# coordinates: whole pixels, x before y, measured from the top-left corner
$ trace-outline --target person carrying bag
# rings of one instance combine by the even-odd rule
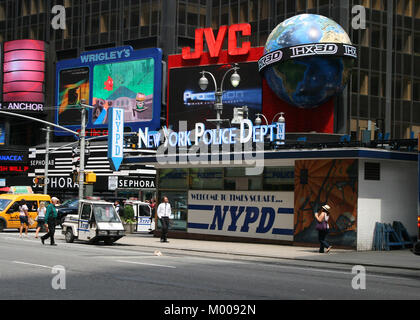
[[[38,214],[36,219],[37,223],[37,227],[36,231],[35,238],[38,238],[38,234],[39,232],[45,224],[45,220],[46,208],[45,203],[43,200],[41,203],[40,201],[40,206],[37,210],[37,212]]]
[[[329,231],[329,227],[328,223],[329,217],[329,212],[331,208],[329,205],[325,205],[321,207],[321,211],[316,213],[315,215],[316,223],[316,230],[318,230],[318,239],[320,243],[320,246],[319,253],[324,253],[324,249],[326,248],[326,253],[327,253],[331,250],[332,246],[330,246],[328,242],[325,240],[327,235]]]

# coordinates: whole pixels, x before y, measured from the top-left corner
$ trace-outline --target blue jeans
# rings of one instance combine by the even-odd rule
[[[320,243],[320,247],[319,251],[320,253],[324,253],[324,249],[327,248],[331,247],[330,246],[329,244],[325,239],[328,233],[328,230],[324,230],[326,231],[318,231],[319,233],[318,238]]]

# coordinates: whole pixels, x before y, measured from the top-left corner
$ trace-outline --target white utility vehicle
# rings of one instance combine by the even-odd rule
[[[127,200],[124,205],[129,205],[133,207],[134,213],[134,218],[137,220],[136,229],[137,232],[146,232],[153,233],[155,229],[155,220],[153,216],[152,218],[153,213],[152,209],[148,203],[136,200]]]
[[[65,236],[66,243],[72,243],[75,239],[96,243],[103,240],[107,244],[111,244],[125,235],[124,227],[112,203],[103,201],[81,200],[79,203],[78,215],[67,215],[62,227],[62,232]]]

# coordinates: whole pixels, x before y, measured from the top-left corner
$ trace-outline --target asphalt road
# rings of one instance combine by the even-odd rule
[[[58,246],[42,245],[31,232],[28,238],[20,239],[17,232],[0,233],[0,299],[12,300],[45,299],[80,299],[201,300],[336,299],[420,299],[420,274],[402,275],[397,269],[386,273],[366,272],[366,290],[356,290],[352,288],[353,273],[350,266],[317,263],[274,260],[242,260],[237,257],[225,257],[206,255],[191,255],[177,252],[171,253],[165,252],[162,256],[156,255],[153,249],[120,245],[109,246],[80,243],[67,244],[62,240],[57,240]]]

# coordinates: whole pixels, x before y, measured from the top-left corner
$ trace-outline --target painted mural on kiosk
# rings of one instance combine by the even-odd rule
[[[322,205],[327,204],[331,206],[331,214],[329,222],[330,232],[328,238],[332,245],[350,246],[355,248],[357,239],[357,210],[358,188],[358,164],[357,160],[297,160],[295,166],[295,202],[294,207],[295,211],[294,224],[294,241],[305,243],[318,243],[318,232],[315,228],[316,223],[314,215]]]

